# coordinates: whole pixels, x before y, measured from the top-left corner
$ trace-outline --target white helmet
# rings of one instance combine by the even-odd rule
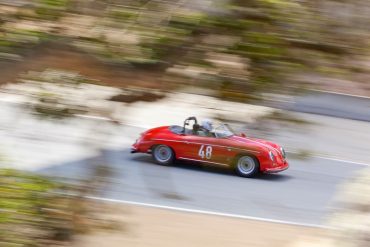
[[[211,120],[207,119],[206,119],[202,121],[202,127],[207,130],[210,131],[214,130],[213,129],[213,124]]]

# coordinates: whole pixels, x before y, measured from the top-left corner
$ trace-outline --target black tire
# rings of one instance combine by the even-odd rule
[[[260,167],[259,164],[258,160],[255,157],[247,155],[241,155],[236,158],[236,159],[234,167],[236,172],[239,176],[244,177],[250,178],[256,176],[259,172]]]
[[[161,165],[165,165],[167,166],[172,164],[175,158],[175,154],[173,150],[169,146],[163,145],[156,145],[152,150],[152,155],[155,162]]]

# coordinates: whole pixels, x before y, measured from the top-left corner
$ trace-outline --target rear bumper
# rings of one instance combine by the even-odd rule
[[[283,165],[276,167],[271,168],[267,168],[262,172],[267,173],[276,173],[281,172],[289,168],[289,165],[286,161]]]
[[[136,142],[138,143],[133,144],[131,147],[130,153],[148,153],[150,154],[152,150],[151,149],[149,145],[146,145],[146,143],[140,143]]]

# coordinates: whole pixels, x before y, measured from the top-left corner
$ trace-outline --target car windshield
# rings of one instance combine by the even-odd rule
[[[231,129],[227,124],[220,124],[211,131],[215,134],[216,138],[224,138],[229,137],[235,135],[233,131]]]

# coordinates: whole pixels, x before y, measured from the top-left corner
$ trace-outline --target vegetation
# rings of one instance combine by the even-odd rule
[[[109,182],[108,178],[112,176],[112,169],[102,155],[97,160],[90,162],[89,170],[78,179],[56,178],[44,176],[34,173],[0,168],[0,246],[48,246],[65,245],[72,241],[74,236],[85,233],[97,228],[107,230],[115,229],[120,226],[111,220],[105,218],[104,209],[100,208],[101,204],[97,201],[88,199],[90,197],[99,196],[101,192]],[[89,85],[92,81],[76,73],[49,69],[43,72],[31,72],[23,77],[23,82],[34,88],[29,91],[25,90],[21,93],[30,97],[30,110],[40,118],[58,120],[70,118],[90,110],[86,105],[82,103],[84,99],[77,100],[82,95],[77,93],[82,86]],[[104,132],[104,128],[97,129],[90,130],[95,136],[104,135],[103,140],[111,131]],[[85,144],[95,151],[101,152],[101,144],[99,139],[99,143],[89,142]]]
[[[13,170],[4,169],[0,169],[0,246],[47,246],[70,241],[75,234],[86,232],[90,228],[94,225],[91,203],[89,204],[85,203],[86,187],[81,185],[61,183],[49,178],[30,173]]]
[[[366,11],[367,3],[356,1],[338,1],[253,0],[249,1],[231,0],[219,6],[215,3],[206,10],[192,5],[190,1],[131,1],[127,0],[107,1],[89,1],[69,0],[53,1],[35,0],[32,5],[20,8],[16,16],[19,22],[28,23],[32,19],[34,27],[27,26],[34,31],[19,29],[12,21],[12,14],[2,17],[3,33],[0,37],[0,50],[6,53],[16,53],[22,47],[48,39],[63,38],[73,39],[70,43],[110,63],[128,64],[142,68],[154,68],[166,75],[166,81],[176,85],[188,84],[218,89],[220,97],[243,101],[255,98],[256,92],[272,90],[294,90],[303,86],[307,74],[337,77],[347,77],[354,73],[363,73],[367,70],[355,69],[347,62],[366,54],[368,49],[368,16]],[[339,9],[346,9],[346,15],[341,16]],[[364,11],[358,11],[362,6]]]
[[[165,90],[176,89],[181,86],[208,87],[221,98],[237,101],[259,100],[260,92],[273,91],[286,93],[306,86],[316,75],[349,79],[353,76],[367,74],[368,70],[353,63],[369,55],[369,16],[370,7],[368,1],[299,0],[229,0],[204,8],[200,7],[201,0],[88,0],[30,0],[28,5],[14,7],[0,1],[0,72],[4,63],[20,63],[26,54],[32,54],[36,46],[42,46],[43,42],[54,41],[76,47],[106,63],[107,67],[143,73],[154,70],[159,72],[155,75],[163,80]],[[86,203],[87,197],[95,195],[112,172],[107,164],[100,164],[95,167],[92,175],[85,180],[66,183],[36,174],[0,168],[0,246],[48,246],[70,241],[75,234],[81,233],[97,225],[94,213],[95,203]],[[78,67],[72,72],[48,70],[42,73],[29,74],[24,79],[39,86],[36,94],[33,90],[31,110],[40,117],[51,119],[63,119],[97,109],[89,109],[81,94],[73,97],[72,93],[81,86],[98,82],[79,75]],[[257,121],[256,129],[266,129],[283,124],[288,127],[293,124],[304,126],[308,123],[282,112],[273,112]],[[137,89],[112,96],[109,100],[128,104],[138,101],[153,101],[164,97],[155,93]],[[91,137],[101,134],[108,137],[113,131],[99,128],[91,130]],[[114,109],[99,109],[114,123],[118,123],[112,117]],[[311,155],[308,150],[299,150],[295,157],[306,158]],[[177,195],[163,194],[166,198],[181,199]],[[96,143],[94,151],[101,151],[101,143]]]

